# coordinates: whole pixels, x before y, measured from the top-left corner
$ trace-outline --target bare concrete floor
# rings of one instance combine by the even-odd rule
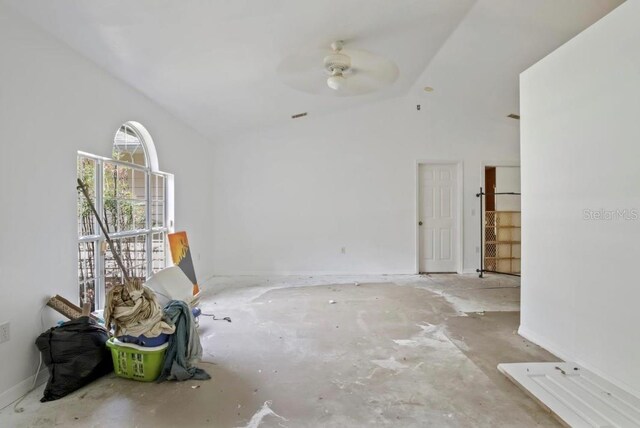
[[[409,276],[256,277],[214,278],[207,286],[201,305],[204,312],[233,318],[232,324],[201,317],[200,330],[205,353],[202,365],[213,377],[211,381],[178,383],[148,384],[107,376],[61,400],[40,404],[42,386],[23,400],[24,413],[14,413],[12,406],[0,411],[0,427],[251,427],[507,427],[560,426],[551,416],[495,369],[499,362],[556,361],[554,356],[516,335],[519,319],[519,279],[494,275],[482,280],[473,275]]]

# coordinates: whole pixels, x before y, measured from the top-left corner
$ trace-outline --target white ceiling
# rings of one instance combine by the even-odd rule
[[[445,88],[448,74],[464,85],[484,84],[473,79],[473,67],[479,63],[487,65],[499,47],[500,54],[492,65],[498,76],[520,71],[523,63],[531,64],[548,52],[549,46],[558,46],[618,5],[620,0],[401,0],[135,0],[90,1],[86,0],[5,0],[15,9],[108,71],[136,88],[205,135],[214,138],[224,132],[232,132],[284,122],[297,113],[320,114],[407,94],[435,81]],[[277,74],[278,66],[286,57],[308,49],[324,48],[336,39],[343,39],[351,46],[385,56],[397,64],[401,74],[393,85],[375,93],[353,97],[316,96],[297,91],[285,85]],[[451,34],[465,34],[470,43],[458,43],[455,50],[445,49]],[[447,53],[438,70],[430,74],[428,66],[441,49]],[[451,75],[447,70],[447,63],[451,63]]]
[[[519,74],[569,40],[622,3],[622,0],[478,0],[445,43],[409,92],[420,102],[430,103],[453,117],[459,126],[468,121],[470,116],[486,121],[499,121],[503,124],[517,126],[518,122],[505,117],[511,113],[519,113]],[[434,92],[427,94],[421,91],[425,84],[434,87]]]

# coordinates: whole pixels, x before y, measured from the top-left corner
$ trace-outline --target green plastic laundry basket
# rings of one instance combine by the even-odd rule
[[[153,381],[157,379],[161,372],[164,357],[168,343],[155,347],[143,347],[133,344],[125,343],[121,342],[114,338],[110,338],[106,343],[107,347],[110,348],[112,356],[114,369],[117,376],[124,378],[147,382]]]

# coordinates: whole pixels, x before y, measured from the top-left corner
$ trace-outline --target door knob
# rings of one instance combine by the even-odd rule
[[[419,226],[422,226],[423,224],[423,222],[421,221],[419,221]]]

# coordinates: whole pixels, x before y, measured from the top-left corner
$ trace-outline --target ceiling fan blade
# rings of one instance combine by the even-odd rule
[[[387,86],[386,82],[379,81],[361,73],[350,76],[347,80],[344,88],[340,90],[342,96],[353,96],[367,94],[381,89]]]
[[[352,69],[353,74],[366,74],[381,82],[392,83],[396,80],[399,74],[398,68],[393,61],[365,51],[359,50],[354,50],[352,53]]]
[[[325,80],[320,79],[320,80],[309,81],[303,82],[296,82],[296,85],[293,84],[289,85],[291,88],[296,89],[302,92],[315,95],[331,95],[330,91],[332,91],[327,85]]]
[[[326,90],[330,90],[327,85],[327,76],[323,69],[316,69],[314,70],[309,70],[302,72],[283,72],[279,73],[281,81],[288,86],[294,89],[313,94],[322,94]]]
[[[323,64],[324,57],[332,52],[330,49],[313,49],[286,57],[279,65],[277,69],[277,73],[296,73],[314,70],[324,71],[324,62]]]
[[[345,72],[345,82],[343,87],[337,90],[330,89],[327,84],[328,73],[325,69],[324,62],[324,57],[333,52],[331,49],[311,49],[285,58],[277,68],[278,75],[285,84],[295,89],[312,94],[340,97],[359,95],[376,91],[391,84],[397,79],[399,72],[397,66],[390,60],[364,50],[356,49],[342,49],[342,53],[350,57],[352,67]]]

